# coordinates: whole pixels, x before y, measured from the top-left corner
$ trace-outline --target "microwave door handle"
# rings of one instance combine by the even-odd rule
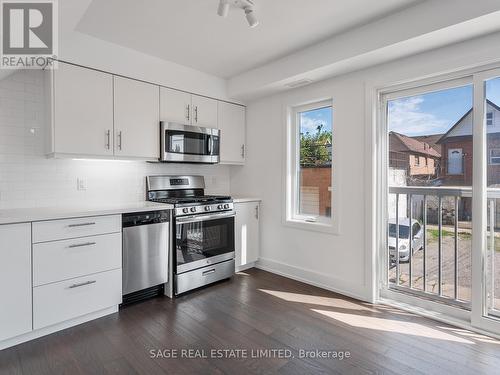
[[[208,153],[209,155],[213,155],[214,151],[214,137],[213,135],[209,135],[208,138]]]

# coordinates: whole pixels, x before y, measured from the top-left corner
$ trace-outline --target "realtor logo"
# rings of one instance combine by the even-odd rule
[[[56,7],[57,5],[56,0],[32,0],[28,2],[17,0],[0,0],[2,28],[1,67],[6,68],[38,68],[46,66],[50,62],[49,58],[53,58],[56,56],[57,40],[57,31],[56,26],[57,18]]]

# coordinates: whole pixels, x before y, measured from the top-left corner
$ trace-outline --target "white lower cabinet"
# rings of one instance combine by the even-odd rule
[[[33,243],[52,241],[75,238],[102,234],[118,232],[121,232],[121,215],[111,215],[107,216],[87,217],[78,218],[33,222]]]
[[[121,256],[121,246],[122,238],[121,233],[108,234],[74,239],[33,244],[33,283],[34,287],[58,281],[119,268],[121,268],[122,263]]]
[[[36,287],[33,290],[33,325],[34,329],[39,329],[111,307],[115,306],[121,303],[122,298],[121,293],[122,274],[120,269],[109,271]]]
[[[102,216],[54,220],[33,223],[33,326],[35,330],[61,323],[119,305],[122,300],[122,248],[121,215]]]
[[[249,202],[242,202],[234,203],[236,213],[235,224],[235,249],[236,271],[241,270],[253,266],[255,262],[259,259],[260,249],[260,232],[259,228],[260,212],[260,201],[251,201]]]
[[[0,225],[0,294],[2,301],[0,305],[0,350],[95,318],[116,311],[122,300],[122,246],[121,215],[104,215],[91,217],[60,219],[28,223]]]
[[[2,301],[0,304],[0,341],[6,340],[22,334],[32,331],[32,298],[31,275],[31,223],[21,223],[23,224],[0,225],[0,294]]]

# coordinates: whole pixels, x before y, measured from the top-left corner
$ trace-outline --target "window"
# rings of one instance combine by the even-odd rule
[[[417,155],[415,156],[414,157],[414,166],[419,166],[420,164],[420,159],[418,155]]]
[[[414,237],[418,235],[421,227],[420,228],[420,224],[417,222],[418,223],[414,223],[412,227],[412,236]]]
[[[492,112],[488,112],[486,115],[486,121],[487,125],[493,125],[493,114]]]
[[[463,174],[463,153],[461,148],[456,148],[458,149],[448,149],[448,171],[447,171],[449,175],[459,175]]]
[[[289,223],[313,225],[327,227],[333,227],[332,203],[333,182],[332,167],[334,149],[332,133],[333,127],[333,110],[331,100],[295,107],[291,109],[288,131],[288,167],[286,217]]]
[[[491,149],[490,150],[490,164],[500,164],[500,148],[493,148]]]

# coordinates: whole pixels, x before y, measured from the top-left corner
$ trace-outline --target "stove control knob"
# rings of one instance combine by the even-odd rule
[[[191,207],[190,210],[192,212],[196,212],[196,207]]]
[[[211,209],[211,207],[209,206],[205,206],[205,211],[210,211]]]
[[[229,209],[230,205],[229,207],[229,204],[224,204],[224,209]]]
[[[221,204],[220,203],[217,207],[217,209],[222,209],[225,207]]]
[[[189,211],[189,209],[187,208],[183,208],[182,211],[184,213],[188,213]]]

